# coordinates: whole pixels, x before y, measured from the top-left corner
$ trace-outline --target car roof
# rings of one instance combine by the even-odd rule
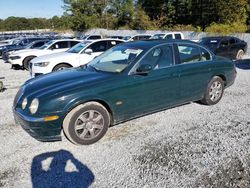
[[[171,39],[163,39],[157,40],[159,39],[153,40],[155,39],[151,40],[153,39],[149,40],[143,40],[135,41],[124,43],[121,45],[126,45],[132,48],[134,47],[139,48],[145,49],[149,49],[155,46],[163,44],[170,44],[177,43],[181,42],[179,43],[192,44],[199,45],[198,43],[187,40]]]
[[[82,40],[68,39],[55,39],[51,41],[55,42],[68,41],[74,41],[81,42]]]
[[[104,39],[91,40],[83,41],[80,42],[84,43],[92,43],[102,41],[118,41],[125,42],[125,40],[113,38],[104,38]]]

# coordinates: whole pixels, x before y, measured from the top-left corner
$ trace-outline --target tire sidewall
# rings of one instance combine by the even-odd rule
[[[62,63],[57,65],[53,68],[53,72],[56,71],[60,71],[58,69],[62,67],[69,68],[70,68],[72,67],[64,63]]]
[[[214,105],[218,103],[221,99],[224,93],[224,82],[220,77],[216,76],[215,77],[214,76],[210,82],[209,82],[206,92],[205,96],[205,100],[204,103],[208,105]],[[213,101],[211,100],[209,95],[210,89],[212,85],[215,81],[219,81],[221,83],[222,87],[222,92],[220,98],[215,101]]]
[[[244,55],[244,51],[242,49],[238,50],[238,51],[236,55],[236,59],[242,59],[242,57],[243,55],[239,57],[239,56],[242,52]]]
[[[110,123],[110,119],[109,115],[105,109],[103,107],[92,104],[90,105],[88,105],[80,109],[76,112],[74,113],[70,119],[67,131],[70,136],[70,140],[74,143],[80,145],[87,145],[95,143],[103,137],[107,131]],[[103,116],[104,120],[104,126],[98,136],[93,139],[89,140],[83,140],[77,136],[76,132],[75,134],[75,128],[74,130],[75,123],[78,117],[85,112],[89,110],[94,110],[98,112]]]

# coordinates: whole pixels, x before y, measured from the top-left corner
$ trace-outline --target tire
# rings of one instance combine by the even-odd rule
[[[56,65],[53,69],[53,71],[58,71],[63,70],[69,68],[71,68],[71,66],[67,64],[64,63]]]
[[[29,56],[27,57],[23,60],[23,67],[25,70],[29,70],[29,62],[37,56]]]
[[[78,106],[69,112],[69,113],[65,118],[63,124],[63,129],[64,133],[68,140],[77,145],[89,145],[94,143],[101,139],[105,134],[107,132],[108,128],[110,125],[110,115],[106,108],[100,104],[96,102],[88,102],[86,103]]]
[[[221,99],[223,95],[224,91],[224,82],[220,77],[216,76],[212,78],[212,79],[209,83],[207,87],[206,92],[203,99],[200,101],[202,104],[209,105],[213,105],[218,103]]]
[[[245,53],[244,52],[241,48],[237,53],[236,58],[237,59],[242,59]]]

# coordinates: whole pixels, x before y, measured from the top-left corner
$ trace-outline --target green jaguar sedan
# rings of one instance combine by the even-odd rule
[[[14,100],[13,109],[15,120],[19,124],[33,137],[41,141],[54,141],[61,140],[62,129],[67,138],[74,144],[83,145],[91,144],[96,142],[104,136],[110,126],[141,116],[193,101],[199,101],[204,104],[209,105],[213,105],[219,102],[222,97],[225,88],[233,84],[236,76],[236,70],[234,64],[231,60],[216,56],[204,47],[194,42],[182,40],[151,40],[125,43],[118,45],[107,51],[93,60],[87,65],[81,67],[69,69],[53,73],[29,80],[20,88]]]

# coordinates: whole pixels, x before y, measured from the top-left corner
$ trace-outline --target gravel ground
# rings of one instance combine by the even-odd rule
[[[250,64],[242,69],[237,69],[238,75],[235,84],[226,90],[221,101],[216,106],[206,106],[194,103],[164,111],[130,121],[110,128],[106,136],[94,145],[86,146],[75,146],[64,138],[62,142],[42,143],[35,140],[22,130],[20,126],[15,125],[11,110],[13,100],[18,88],[29,76],[27,71],[9,69],[11,65],[3,63],[0,59],[0,77],[6,77],[4,83],[7,89],[0,94],[0,136],[1,140],[0,145],[0,160],[0,187],[101,187],[220,187],[250,187],[250,96]]]

